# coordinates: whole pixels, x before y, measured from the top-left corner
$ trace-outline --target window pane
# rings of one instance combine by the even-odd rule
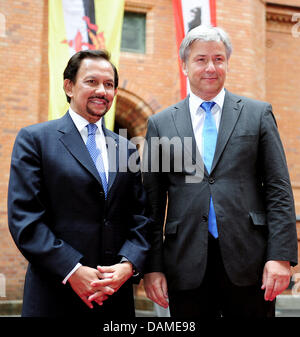
[[[125,12],[123,22],[122,32],[121,51],[126,51],[140,53],[145,53],[145,30],[146,14],[143,13]]]

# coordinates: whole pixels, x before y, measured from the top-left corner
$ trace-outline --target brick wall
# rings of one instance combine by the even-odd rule
[[[300,38],[292,38],[290,31],[291,25],[290,18],[285,21],[272,19],[267,15],[271,11],[284,11],[287,16],[291,17],[291,12],[300,11],[300,7],[273,7],[260,0],[217,0],[217,23],[228,31],[232,39],[234,49],[230,64],[226,87],[236,93],[269,101],[273,104],[286,152],[294,189],[298,214],[300,214],[300,160],[298,155],[300,138],[299,87],[297,82],[300,77],[297,57],[300,51]],[[0,270],[7,278],[7,299],[21,299],[26,262],[16,248],[8,232],[6,202],[10,158],[12,147],[17,131],[23,126],[47,119],[48,93],[47,40],[47,1],[34,0],[14,1],[0,0],[0,12],[6,17],[6,37],[0,36],[0,193]],[[141,123],[145,123],[147,116],[158,111],[179,100],[178,58],[176,44],[172,4],[172,0],[126,0],[126,9],[147,13],[146,40],[146,55],[122,53],[120,61],[120,98],[117,105],[117,113],[120,117],[120,121],[126,125],[126,119],[134,133],[143,134],[145,130],[134,123],[135,115],[140,114]],[[294,6],[299,6],[299,0],[275,1]]]
[[[146,54],[121,53],[120,64],[120,86],[140,97],[153,108],[153,111],[157,111],[170,105],[177,101],[179,96],[178,57],[176,43],[172,1],[166,0],[155,1],[151,0],[136,0],[133,5],[128,1],[125,9],[132,11],[147,12],[146,35]]]
[[[250,97],[254,97],[258,99],[265,99],[265,50],[264,46],[265,36],[265,5],[259,0],[229,0],[227,1],[217,1],[217,24],[225,29],[231,37],[233,45],[233,52],[229,66],[229,72],[226,84],[226,87],[233,92]]]
[[[283,144],[285,149],[295,199],[296,213],[300,216],[300,163],[299,159],[300,149],[300,105],[299,84],[300,72],[299,63],[300,37],[297,37],[292,34],[292,28],[295,23],[291,21],[294,13],[300,13],[300,8],[282,8],[277,6],[269,5],[267,8],[267,23],[266,46],[266,84],[267,100],[272,103],[274,113],[276,117]],[[300,220],[297,224],[298,236],[298,241],[300,238]],[[295,272],[300,272],[300,266],[295,267]],[[300,262],[300,248],[297,255]]]
[[[299,84],[300,72],[299,63],[300,37],[293,36],[292,32],[292,28],[294,24],[291,20],[292,15],[297,10],[283,9],[277,7],[269,6],[267,18],[267,38],[266,45],[267,75],[266,79],[267,93],[267,99],[272,103],[285,149],[292,182],[294,190],[297,214],[300,214],[300,163],[299,159],[300,149],[300,105]]]
[[[0,163],[0,253],[0,272],[6,276],[7,290],[6,288],[7,299],[20,298],[23,285],[23,278],[26,262],[15,247],[8,232],[7,225],[7,215],[6,202],[10,160],[12,146],[17,132],[21,127],[38,122],[39,117],[41,94],[41,64],[43,57],[42,48],[42,41],[44,26],[43,16],[46,2],[37,0],[11,1],[0,0],[0,12],[5,16],[6,22],[5,32],[6,37],[0,37]]]

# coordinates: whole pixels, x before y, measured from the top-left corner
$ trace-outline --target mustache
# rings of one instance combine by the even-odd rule
[[[106,101],[106,103],[109,103],[109,100],[104,96],[94,95],[96,96],[92,96],[88,98],[90,99],[94,99],[95,98],[100,99]]]

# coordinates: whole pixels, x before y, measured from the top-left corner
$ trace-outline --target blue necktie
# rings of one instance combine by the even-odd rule
[[[212,107],[215,105],[215,102],[202,102],[201,106],[205,111],[205,119],[202,136],[203,136],[203,155],[204,163],[209,174],[210,173],[215,151],[217,139],[217,130],[215,122],[211,112]],[[218,237],[218,232],[217,228],[216,217],[213,204],[212,198],[211,196],[210,201],[208,224],[208,229],[211,234],[216,238]]]
[[[101,153],[101,150],[97,148],[95,137],[95,136],[97,129],[97,125],[92,123],[87,125],[88,133],[88,137],[86,145],[88,150],[97,169],[99,173],[102,183],[103,188],[105,193],[105,199],[107,196],[107,192],[108,186],[105,172],[104,165]]]

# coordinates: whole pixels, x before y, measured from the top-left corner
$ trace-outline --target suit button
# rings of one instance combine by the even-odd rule
[[[208,216],[204,215],[203,217],[202,215],[202,222],[207,222],[208,220]]]
[[[100,191],[99,193],[101,197],[104,197],[104,192]]]
[[[209,181],[210,184],[214,184],[215,183],[215,179],[211,177],[210,177],[208,181]]]

